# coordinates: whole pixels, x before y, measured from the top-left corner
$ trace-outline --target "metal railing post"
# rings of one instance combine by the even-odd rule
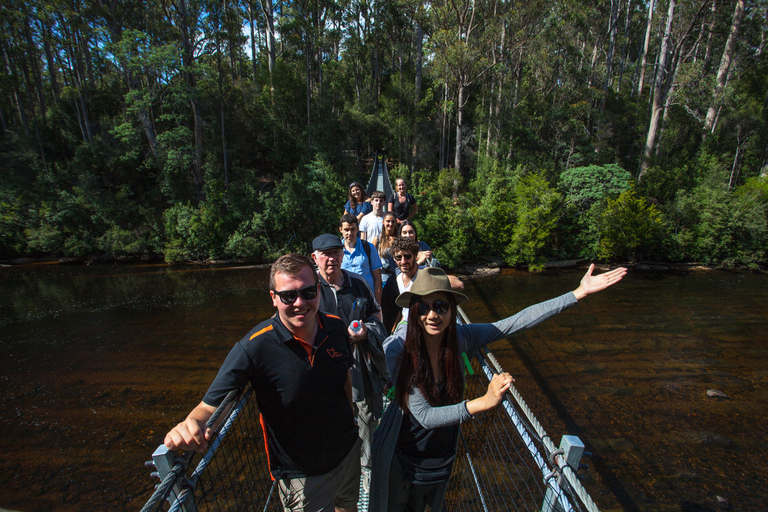
[[[562,450],[562,456],[570,468],[574,468],[574,473],[579,467],[580,463],[585,446],[577,436],[566,435],[562,437],[558,452]],[[558,497],[552,488],[548,487],[542,507],[542,512],[562,512],[562,508],[558,502]],[[553,467],[558,467],[554,463]]]
[[[171,471],[176,463],[175,459],[178,457],[178,453],[170,450],[162,443],[152,455],[153,462],[157,471],[159,477],[162,482]],[[177,479],[174,485],[168,496],[170,503],[173,504],[179,497],[183,489],[182,484],[184,480],[183,475]],[[193,498],[182,506],[183,512],[197,512]]]

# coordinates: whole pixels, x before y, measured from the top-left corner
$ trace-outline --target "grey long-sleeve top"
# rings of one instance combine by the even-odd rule
[[[558,297],[529,307],[512,316],[490,324],[471,324],[458,326],[457,337],[460,352],[465,352],[470,359],[479,349],[487,344],[524,331],[575,305],[577,301],[572,291]],[[370,494],[370,512],[385,512],[388,507],[388,485],[389,473],[403,417],[402,410],[397,402],[393,401],[388,407],[374,436],[372,452],[373,467]],[[433,428],[455,424],[470,418],[464,402],[450,406],[432,407],[417,389],[409,392],[409,410],[424,428]],[[384,348],[388,369],[394,383],[397,378],[397,362],[403,349],[406,329],[403,323],[395,333],[384,341]]]

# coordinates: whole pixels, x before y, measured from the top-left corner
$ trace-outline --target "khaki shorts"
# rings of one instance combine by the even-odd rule
[[[296,512],[333,512],[336,507],[348,509],[355,508],[359,499],[359,491],[361,471],[360,464],[361,441],[359,437],[356,443],[339,466],[328,473],[309,477],[278,480],[281,502],[285,511]]]

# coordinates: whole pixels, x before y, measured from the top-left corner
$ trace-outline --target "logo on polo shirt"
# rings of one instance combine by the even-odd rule
[[[344,353],[338,352],[333,348],[329,348],[331,349],[327,349],[327,353],[333,358],[340,357],[342,357]]]

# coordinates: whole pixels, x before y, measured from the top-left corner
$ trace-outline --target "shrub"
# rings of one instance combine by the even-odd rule
[[[753,264],[765,261],[768,244],[768,218],[766,214],[766,203],[757,192],[750,193],[750,186],[739,193],[734,193],[723,185],[704,184],[689,192],[682,191],[678,193],[675,205],[676,240],[684,257],[708,264],[721,264],[727,267]]]
[[[556,191],[543,176],[535,173],[518,180],[514,188],[514,200],[515,222],[510,241],[504,252],[505,259],[509,265],[527,264],[532,271],[543,269],[543,264],[546,260],[545,251],[549,245],[551,234],[557,223],[557,208],[562,198],[561,194]]]
[[[665,235],[665,225],[661,215],[656,206],[650,203],[645,199],[637,196],[634,190],[630,190],[623,193],[616,199],[608,199],[605,208],[597,214],[600,237],[598,248],[598,256],[605,259],[620,258],[628,258],[635,261],[642,254],[657,252],[661,248]]]
[[[615,197],[631,188],[632,184],[632,177],[630,173],[616,164],[608,164],[602,166],[592,165],[584,167],[577,167],[564,171],[560,177],[559,189],[564,193],[566,202],[574,204],[582,208],[588,208],[594,203],[602,200],[606,197]]]

